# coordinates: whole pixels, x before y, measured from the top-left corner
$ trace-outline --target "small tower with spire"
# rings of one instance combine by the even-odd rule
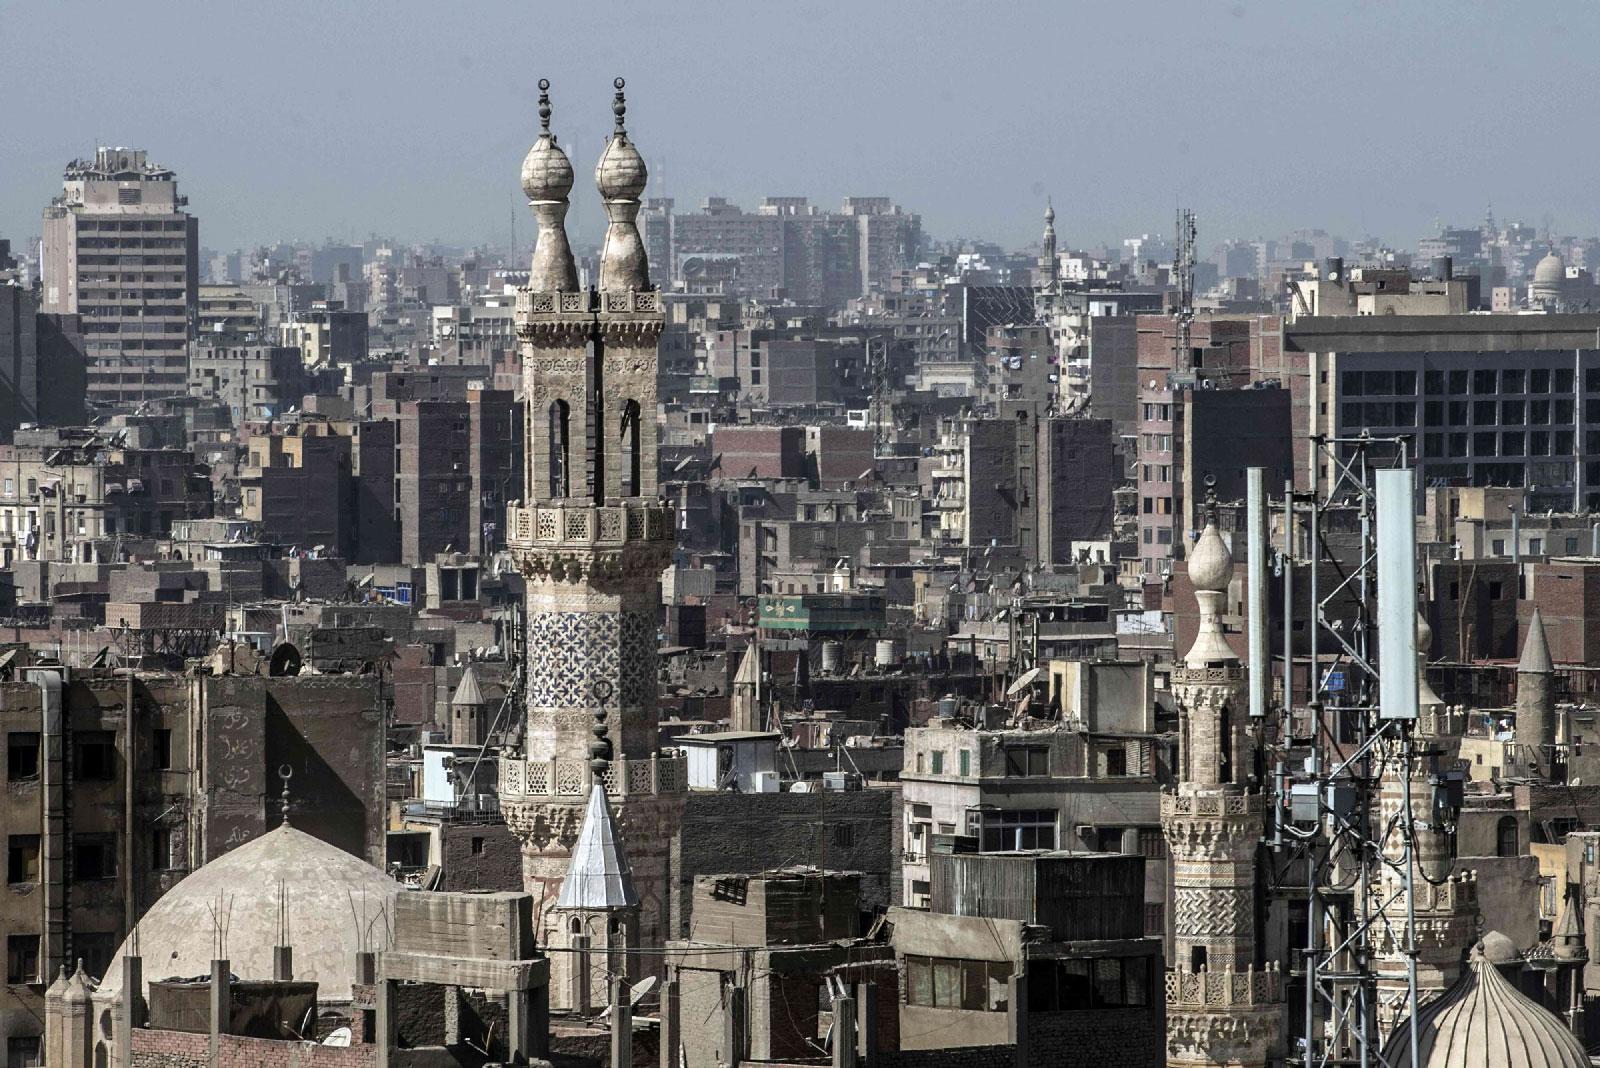
[[[451,701],[449,740],[452,746],[478,746],[483,744],[486,725],[487,703],[482,693],[477,675],[472,665],[468,664],[464,670]]]
[[[1059,274],[1057,255],[1057,237],[1055,227],[1056,216],[1053,207],[1053,201],[1047,198],[1047,206],[1044,218],[1044,228],[1039,263],[1040,283],[1047,287],[1053,287],[1058,280]]]
[[[1555,777],[1556,713],[1554,695],[1554,668],[1540,609],[1535,605],[1517,669],[1514,730],[1516,760],[1515,774],[1549,781]]]
[[[585,1013],[604,1005],[614,977],[630,982],[634,975],[629,951],[639,948],[639,901],[620,828],[614,817],[603,785],[610,765],[612,747],[607,734],[606,711],[595,711],[594,741],[590,744],[593,781],[584,820],[554,908],[549,940],[551,945],[568,951],[556,954],[554,970],[565,975],[552,975],[552,983],[564,980],[574,1012]]]
[[[761,720],[760,701],[760,671],[758,642],[752,641],[746,648],[734,680],[730,706],[729,729],[735,731],[757,731],[765,729]]]

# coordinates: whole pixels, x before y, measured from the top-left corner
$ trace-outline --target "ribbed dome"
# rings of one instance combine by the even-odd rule
[[[575,180],[574,170],[569,159],[551,134],[545,133],[538,138],[524,159],[521,172],[522,189],[531,201],[557,201],[567,199]]]
[[[1231,554],[1219,531],[1214,519],[1208,519],[1207,523],[1189,556],[1188,575],[1196,591],[1226,592],[1232,574],[1232,559]]]
[[[1536,284],[1559,284],[1565,281],[1565,266],[1560,256],[1552,250],[1537,263],[1532,280]]]
[[[272,949],[279,941],[279,890],[281,884],[288,911],[288,943],[293,949],[295,979],[319,982],[319,1000],[348,1001],[355,978],[355,955],[359,949],[384,950],[388,944],[386,921],[400,886],[379,869],[337,847],[286,824],[229,851],[193,872],[157,901],[115,955],[99,990],[121,989],[121,959],[136,939],[146,981],[208,974],[214,953],[214,913],[225,921],[227,954],[233,973],[247,980],[272,978]]]
[[[1519,992],[1484,955],[1482,944],[1475,948],[1464,974],[1451,988],[1422,1007],[1418,1015],[1419,1064],[1425,1068],[1589,1068],[1590,1062],[1582,1045],[1554,1015]],[[1400,1020],[1382,1054],[1390,1065],[1410,1064],[1410,1021]]]

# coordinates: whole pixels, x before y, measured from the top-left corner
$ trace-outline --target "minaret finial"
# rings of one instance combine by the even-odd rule
[[[625,124],[626,104],[624,91],[625,79],[617,76],[614,80],[615,93],[612,107],[615,118],[615,134],[626,137]]]
[[[1216,491],[1216,476],[1209,472],[1205,477],[1204,482],[1203,508],[1206,522],[1215,524],[1219,518],[1218,498]]]
[[[289,763],[283,763],[278,770],[278,775],[282,782],[282,786],[280,806],[281,812],[281,826],[289,826],[290,822],[289,818],[291,805],[290,798],[289,782],[292,777],[293,769]]]
[[[538,102],[538,112],[541,123],[541,134],[547,136],[551,136],[550,123],[552,112],[548,91],[550,86],[549,80],[541,78],[538,83],[540,94]]]
[[[609,738],[607,722],[609,711],[607,705],[613,693],[613,686],[607,680],[600,680],[593,685],[595,705],[594,712],[594,723],[591,729],[595,739],[589,746],[591,771],[596,782],[601,781],[609,768],[613,752],[612,744]]]

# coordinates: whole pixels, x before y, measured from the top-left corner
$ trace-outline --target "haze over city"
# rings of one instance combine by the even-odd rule
[[[955,3],[484,4],[450,12],[420,2],[226,4],[136,1],[96,6],[0,2],[9,103],[0,173],[0,227],[10,234],[37,234],[38,203],[66,161],[102,144],[138,144],[184,175],[212,247],[381,232],[419,241],[504,242],[522,200],[504,179],[533,129],[534,80],[552,79],[563,138],[589,168],[608,126],[604,95],[617,73],[635,86],[635,113],[650,124],[654,192],[689,204],[714,194],[747,204],[774,192],[833,202],[846,195],[889,194],[923,214],[931,233],[1020,243],[1032,237],[1046,195],[1054,195],[1064,238],[1085,245],[1167,226],[1178,201],[1197,208],[1207,236],[1252,238],[1303,226],[1409,243],[1443,219],[1479,219],[1485,210],[1578,232],[1600,232],[1589,176],[1600,168],[1585,70],[1600,12],[1579,4]],[[159,83],[116,87],[139,49],[163,54]],[[573,232],[594,242],[603,225],[586,188],[574,202]]]
[[[0,4],[0,836],[1,1068],[1600,1068],[1600,201],[1591,96],[1600,79],[1600,5],[958,2],[46,2]]]

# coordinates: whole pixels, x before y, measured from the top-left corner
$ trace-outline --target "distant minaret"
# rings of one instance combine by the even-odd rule
[[[1554,694],[1554,668],[1540,609],[1535,606],[1517,670],[1514,730],[1516,765],[1513,774],[1548,780],[1555,776],[1556,720]]]
[[[1188,572],[1200,609],[1199,631],[1181,666],[1174,670],[1171,683],[1180,708],[1181,771],[1177,792],[1162,797],[1162,820],[1172,857],[1174,954],[1167,990],[1168,1068],[1223,1064],[1239,1068],[1262,1068],[1279,1047],[1282,1015],[1281,978],[1275,969],[1257,967],[1257,850],[1264,826],[1264,798],[1246,790],[1251,743],[1244,712],[1245,674],[1239,658],[1227,642],[1220,617],[1233,570],[1231,554],[1218,529],[1214,489],[1207,492],[1207,522],[1189,557]]]
[[[1052,288],[1058,280],[1057,241],[1055,226],[1055,214],[1052,201],[1047,199],[1047,207],[1044,218],[1045,223],[1039,263],[1039,267],[1042,284]]]
[[[487,705],[474,669],[469,663],[463,673],[451,701],[449,731],[450,744],[457,746],[477,746],[483,743],[487,726],[485,722]]]
[[[733,683],[733,692],[730,704],[729,729],[735,731],[758,731],[765,728],[760,721],[760,677],[759,651],[757,643],[753,641],[746,648]]]
[[[522,845],[524,886],[547,921],[541,938],[554,945],[571,936],[570,920],[553,907],[569,882],[582,827],[595,824],[596,790],[601,788],[633,845],[629,862],[638,909],[630,944],[658,948],[668,935],[669,850],[682,810],[683,762],[658,755],[657,620],[660,608],[659,576],[672,556],[674,513],[657,493],[657,343],[665,319],[635,223],[648,170],[625,130],[626,107],[620,78],[612,107],[616,125],[597,167],[596,182],[610,219],[596,289],[581,290],[563,224],[574,171],[549,129],[549,97],[540,97],[542,131],[522,167],[523,186],[540,226],[529,286],[516,294],[516,319],[526,412],[526,504],[507,509],[508,550],[526,582],[526,723],[521,756],[501,757],[501,811]],[[608,746],[604,765],[593,764],[588,744],[598,717]],[[571,988],[552,983],[554,1007],[570,1009]],[[659,970],[660,956],[644,958],[650,970]]]

